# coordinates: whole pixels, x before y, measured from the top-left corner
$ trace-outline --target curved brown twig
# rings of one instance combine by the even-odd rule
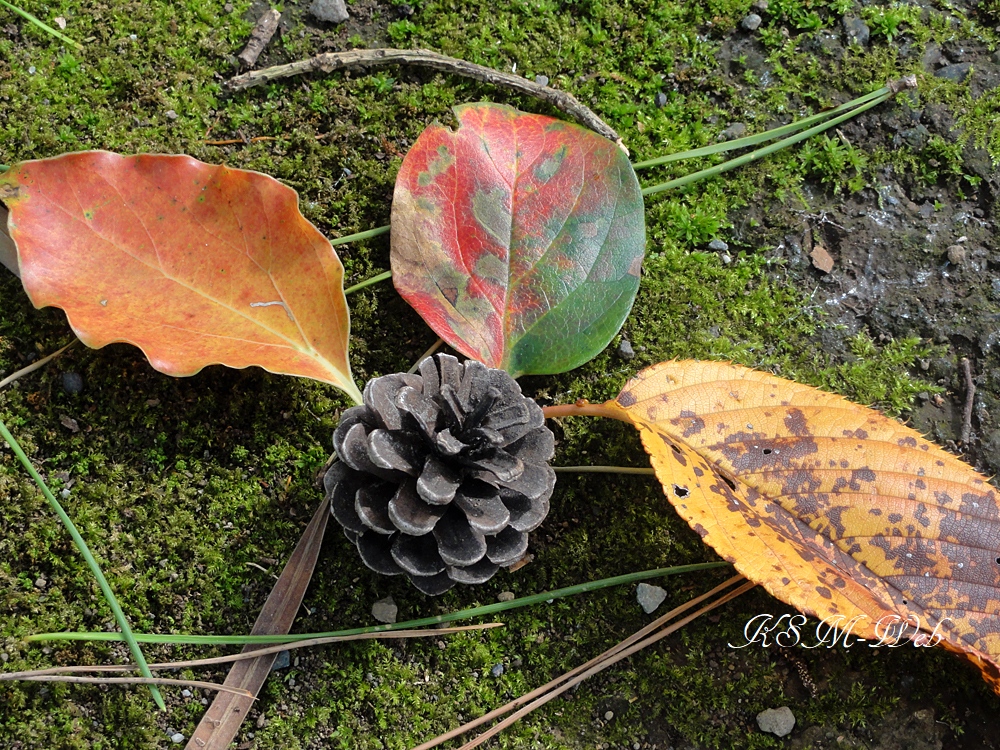
[[[310,72],[329,72],[345,68],[368,68],[392,65],[415,65],[458,75],[510,89],[542,100],[563,111],[582,124],[614,142],[628,154],[620,136],[591,110],[570,94],[511,73],[507,73],[424,49],[407,50],[388,48],[322,53],[311,58],[242,74],[230,79],[227,85],[231,90],[241,90],[282,78]]]

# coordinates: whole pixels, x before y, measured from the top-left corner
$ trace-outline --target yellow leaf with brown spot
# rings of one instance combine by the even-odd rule
[[[842,625],[857,617],[853,633],[876,639],[891,622],[911,622],[907,635],[944,646],[971,659],[1000,693],[1000,513],[996,489],[969,466],[896,421],[830,393],[726,362],[665,362],[642,371],[614,400],[595,408],[636,425],[665,493],[684,519],[726,560],[777,598],[820,620],[843,615]]]

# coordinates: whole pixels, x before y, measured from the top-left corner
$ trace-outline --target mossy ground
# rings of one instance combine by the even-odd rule
[[[733,121],[757,131],[864,93],[906,72],[920,74],[920,91],[878,111],[887,118],[933,104],[947,108],[963,136],[865,149],[836,136],[647,203],[648,255],[639,299],[623,331],[638,355],[629,362],[610,350],[571,374],[523,379],[524,390],[547,402],[609,399],[638,368],[673,357],[727,358],[829,388],[895,414],[908,415],[917,394],[953,389],[958,340],[907,328],[893,341],[874,320],[846,326],[809,293],[822,282],[810,266],[776,252],[795,213],[833,205],[883,182],[888,170],[942,204],[977,195],[985,178],[968,167],[966,147],[983,147],[1000,157],[1000,88],[973,97],[969,86],[926,75],[920,56],[931,45],[971,39],[985,54],[997,44],[991,21],[948,6],[855,6],[847,0],[773,0],[755,37],[737,29],[751,0],[418,1],[403,3],[358,2],[346,29],[315,29],[299,3],[286,3],[283,30],[262,58],[271,64],[356,45],[424,46],[485,65],[548,78],[588,104],[622,134],[636,160],[710,143]],[[326,385],[218,367],[181,381],[157,374],[132,347],[113,346],[99,352],[79,348],[0,393],[0,415],[50,482],[94,549],[138,631],[211,633],[246,632],[320,497],[314,484],[345,398]],[[331,237],[388,223],[394,171],[420,131],[456,103],[488,99],[554,115],[530,99],[464,80],[407,69],[292,79],[233,96],[222,89],[259,6],[208,0],[122,2],[25,0],[24,7],[50,23],[59,15],[86,50],[72,51],[7,11],[0,10],[0,161],[7,163],[82,149],[180,153],[274,175],[299,190],[304,214]],[[764,708],[790,704],[801,727],[818,727],[874,748],[882,720],[933,707],[952,747],[996,735],[997,700],[974,672],[940,651],[863,649],[787,653],[757,648],[731,650],[750,615],[788,610],[762,593],[752,593],[547,706],[495,740],[497,747],[780,747],[784,742],[758,731],[753,717]],[[596,654],[646,623],[630,587],[507,614],[503,630],[423,641],[357,644],[300,654],[297,664],[273,675],[238,741],[251,748],[404,748],[488,710]],[[532,565],[430,600],[399,580],[376,577],[361,565],[350,545],[331,528],[298,630],[305,632],[369,624],[371,603],[391,593],[404,619],[492,602],[502,590],[525,594],[641,569],[714,559],[647,478],[561,476],[549,518],[534,537]],[[113,621],[79,555],[9,451],[0,451],[0,642],[7,670],[124,658],[123,646],[26,646],[20,638],[35,631],[112,629]],[[169,691],[169,712],[159,715],[142,689],[1,683],[0,746],[14,748],[165,748],[173,731],[189,734],[203,710],[202,696]],[[436,338],[387,284],[352,295],[352,364],[357,380],[406,369]],[[0,276],[0,374],[7,374],[71,338],[62,312],[32,309],[15,277]],[[621,424],[577,419],[559,426],[558,463],[645,463],[636,434]],[[350,284],[389,267],[385,237],[341,248]],[[839,19],[852,9],[870,23],[872,47],[842,48]],[[708,589],[725,573],[664,580],[670,605]],[[704,165],[682,164],[640,175],[646,185]],[[60,381],[67,370],[83,375],[84,392],[69,396]],[[219,147],[205,144],[206,139],[272,137],[276,140]],[[193,650],[149,647],[150,659],[194,655]],[[705,250],[715,236],[731,240],[728,256]],[[820,688],[810,696],[799,668]]]

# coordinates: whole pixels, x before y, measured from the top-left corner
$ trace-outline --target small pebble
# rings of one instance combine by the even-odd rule
[[[752,6],[754,10],[761,12],[767,12],[769,5],[768,0],[756,0]]]
[[[632,360],[635,356],[635,352],[630,342],[626,339],[622,339],[617,349],[617,352],[619,356],[626,360]]]
[[[820,271],[828,274],[832,272],[835,265],[835,261],[826,248],[822,245],[817,243],[814,246],[810,254],[813,266]]]
[[[952,245],[947,248],[947,255],[948,261],[955,265],[959,265],[965,262],[967,258],[967,251],[963,246],[955,244],[957,245]]]
[[[53,19],[55,23],[61,30],[65,30],[67,26],[66,18],[60,16]]]
[[[514,601],[515,597],[514,593],[509,591],[504,591],[498,594],[497,599],[500,602],[505,602]]]
[[[740,122],[729,125],[719,136],[719,141],[731,141],[743,137],[745,134],[747,129],[745,124]]]
[[[290,652],[286,650],[278,653],[271,667],[271,671],[281,670],[290,667]]]
[[[372,607],[372,617],[379,622],[390,624],[396,623],[397,619],[398,608],[391,596],[390,596],[376,602]]]
[[[60,494],[63,499],[67,499],[71,496],[71,491],[67,488],[63,488],[60,493]]]
[[[84,385],[82,376],[78,373],[74,372],[63,372],[61,376],[62,386],[65,392],[75,395],[81,393]]]
[[[656,94],[655,99],[655,104],[658,108],[662,108],[667,104],[668,100],[667,95],[661,91]]]
[[[36,67],[34,66],[29,66],[28,71],[29,75],[34,75],[36,72]]]
[[[609,721],[613,719],[614,717],[614,712],[609,710],[610,711],[605,712],[604,717],[605,721]]]
[[[732,262],[732,257],[727,253],[723,253],[719,256],[724,265],[730,265]]]
[[[492,667],[490,673],[492,677],[497,678],[503,675],[504,671],[503,665],[498,663]]]
[[[175,120],[178,119],[178,115],[175,111],[171,109],[172,110],[168,110],[164,113],[167,118],[171,120]]]
[[[758,714],[756,718],[759,728],[764,732],[772,733],[779,737],[783,737],[791,733],[795,725],[795,718],[790,708],[785,706],[775,709],[768,709]]]
[[[648,614],[656,610],[665,599],[667,594],[663,588],[643,583],[639,583],[636,591],[637,600],[644,611]]]
[[[762,22],[762,17],[755,13],[750,13],[741,22],[741,26],[746,30],[752,32],[759,28]]]
[[[181,692],[182,697],[186,698],[190,698],[192,695],[191,691],[185,688]]]
[[[34,586],[39,589],[44,589],[47,585],[47,580],[42,577],[38,577],[34,582]]]
[[[542,86],[548,86],[549,80],[547,76],[543,75],[535,75],[535,82]]]
[[[180,744],[184,742],[185,738],[183,734],[178,732],[174,734],[170,737],[172,743],[176,744]]]
[[[724,241],[720,239],[714,239],[709,243],[708,248],[713,251],[724,252],[728,250],[729,248],[728,244]]]

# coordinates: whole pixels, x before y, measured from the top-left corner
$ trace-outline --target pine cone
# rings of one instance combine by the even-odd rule
[[[545,425],[542,410],[507,373],[470,360],[463,365],[453,356],[440,355],[422,360],[417,374],[393,374],[371,380],[364,389],[364,405],[345,410],[333,438],[339,459],[323,478],[333,513],[369,568],[387,575],[406,574],[418,589],[434,596],[459,583],[482,583],[521,558],[527,549],[528,533],[539,526],[547,514],[556,474],[547,464],[554,452],[554,436]]]

